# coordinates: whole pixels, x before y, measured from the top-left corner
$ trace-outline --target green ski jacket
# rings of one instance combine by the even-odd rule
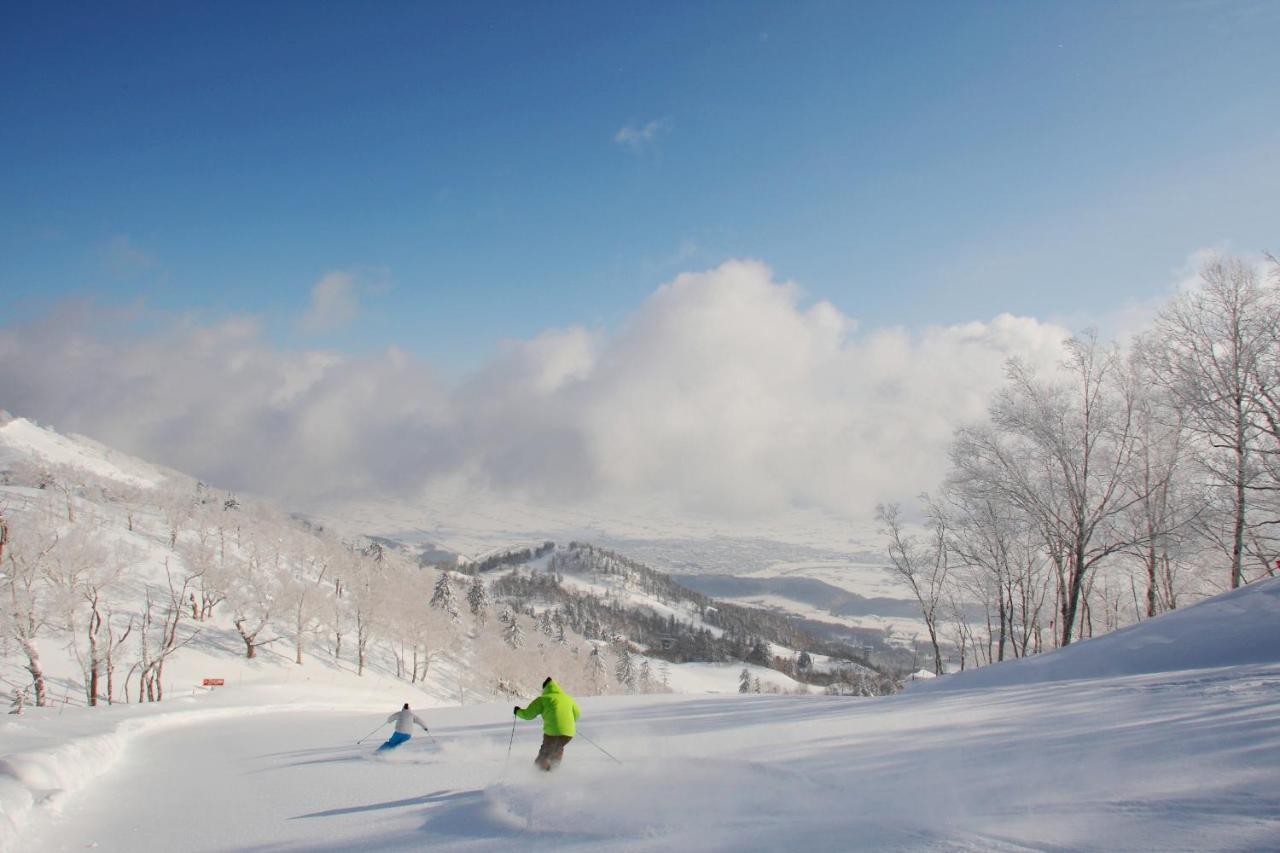
[[[527,708],[515,712],[521,719],[531,720],[540,715],[543,717],[543,732],[547,735],[574,737],[576,730],[575,723],[581,713],[580,707],[570,695],[564,692],[556,682],[551,681],[544,689],[541,695],[530,703]]]

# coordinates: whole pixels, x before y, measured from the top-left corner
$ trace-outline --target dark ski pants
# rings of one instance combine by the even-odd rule
[[[535,764],[543,770],[548,771],[559,765],[562,760],[565,746],[571,741],[573,737],[544,734],[542,742]]]

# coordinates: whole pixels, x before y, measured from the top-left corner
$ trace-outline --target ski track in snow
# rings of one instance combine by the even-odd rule
[[[101,782],[42,814],[26,831],[22,849],[75,850],[303,851],[444,849],[771,850],[1072,851],[1275,850],[1280,843],[1280,666],[1273,665],[866,700],[831,697],[620,697],[584,700],[583,733],[625,762],[619,767],[579,736],[569,747],[564,766],[548,777],[530,765],[540,737],[537,723],[519,723],[509,763],[505,758],[511,729],[509,706],[474,706],[424,711],[436,741],[420,733],[398,751],[381,757],[371,753],[389,729],[358,746],[353,742],[380,720],[351,710],[280,711],[161,729],[136,736]]]

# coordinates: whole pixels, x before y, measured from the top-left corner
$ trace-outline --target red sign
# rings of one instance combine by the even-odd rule
[[[202,684],[206,687],[224,686],[224,679],[220,678],[204,678]]]

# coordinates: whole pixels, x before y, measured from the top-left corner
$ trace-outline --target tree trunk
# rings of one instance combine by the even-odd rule
[[[998,609],[999,629],[999,633],[997,645],[997,661],[1003,661],[1005,656],[1006,634],[1006,628],[1009,617],[1009,612],[1006,605],[1006,601],[1003,587],[998,587],[997,596],[999,600]]]
[[[1245,478],[1244,427],[1242,421],[1237,421],[1237,433],[1235,485],[1235,503],[1233,541],[1231,563],[1231,589],[1239,588],[1243,581],[1243,555],[1246,501],[1245,492]]]
[[[47,707],[47,697],[45,680],[38,653],[33,641],[24,637],[20,641],[28,661],[27,669],[31,676],[35,695],[35,703],[37,707]]]
[[[935,675],[940,675],[944,674],[944,670],[942,658],[934,624],[932,618],[926,621],[926,626],[928,630],[931,644],[933,649],[934,657]]]
[[[88,703],[90,707],[96,707],[99,689],[100,665],[97,638],[97,634],[102,619],[95,608],[90,614],[89,625],[87,632],[89,648],[89,670]]]
[[[246,646],[246,659],[254,659],[256,656],[256,647],[254,641],[256,634],[252,635],[246,634],[243,630],[240,623],[236,623],[236,626],[239,631],[241,637]]]
[[[1063,599],[1061,611],[1061,646],[1066,647],[1072,642],[1075,625],[1080,605],[1086,571],[1085,562],[1084,545],[1082,541],[1077,541],[1069,571],[1069,586]]]

